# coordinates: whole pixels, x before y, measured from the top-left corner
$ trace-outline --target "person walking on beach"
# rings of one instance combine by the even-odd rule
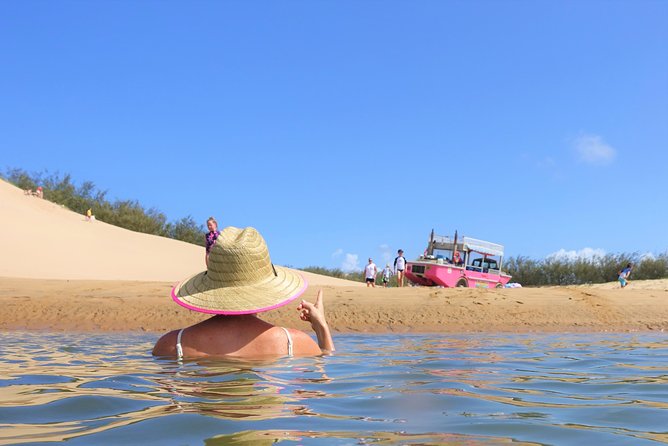
[[[206,242],[205,263],[208,269],[208,262],[210,251],[213,245],[214,245],[220,234],[220,232],[218,229],[218,224],[215,218],[211,216],[207,221],[207,227],[209,231],[205,236]]]
[[[619,272],[618,279],[622,288],[623,288],[628,285],[628,277],[629,277],[633,267],[632,263],[628,263],[626,267]]]
[[[383,286],[386,288],[387,287],[391,277],[392,277],[393,273],[392,268],[391,270],[390,265],[389,262],[383,270],[382,273]]]
[[[211,317],[193,325],[166,333],[156,343],[152,352],[154,356],[173,358],[178,360],[210,357],[262,358],[288,356],[313,356],[332,353],[335,349],[330,329],[325,318],[323,290],[319,290],[313,303],[302,299],[296,308],[298,318],[310,324],[317,338],[317,343],[306,333],[297,329],[276,326],[261,319],[257,314],[288,304],[304,294],[307,288],[307,283],[299,272],[272,264],[265,240],[254,228],[242,228],[227,227],[220,232],[211,248],[207,270],[193,276],[174,286],[171,292],[172,300],[187,309],[207,314]]]
[[[406,265],[406,260],[403,254],[403,250],[399,248],[398,255],[394,261],[394,266],[395,272],[397,276],[397,283],[398,287],[403,287],[404,277],[404,272]]]
[[[372,286],[370,287],[375,287],[375,282],[376,276],[378,271],[376,266],[373,262],[372,258],[368,258],[368,263],[365,268],[365,280],[367,287]]]

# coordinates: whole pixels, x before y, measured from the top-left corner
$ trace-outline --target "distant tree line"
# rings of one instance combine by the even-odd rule
[[[314,266],[307,266],[309,267],[301,268],[301,270],[321,275],[329,276],[342,279],[359,282],[365,282],[365,275],[362,268],[358,271],[345,272],[339,268],[329,268]],[[382,268],[379,268],[375,286],[382,286]],[[397,280],[396,275],[393,275],[388,283],[388,286],[393,287],[397,287]],[[405,278],[404,282],[404,286],[408,286],[408,282]]]
[[[573,285],[603,283],[616,280],[620,271],[630,262],[634,265],[630,280],[642,280],[668,278],[668,252],[655,256],[641,255],[637,253],[630,254],[609,254],[592,258],[562,259],[551,257],[541,260],[536,260],[521,256],[504,259],[503,270],[507,272],[513,276],[512,281],[528,286]]]
[[[364,281],[364,274],[363,270],[356,271],[346,272],[339,268],[330,268],[315,266],[308,266],[300,269],[304,271],[326,276],[329,276],[341,279],[355,281]]]
[[[167,237],[199,245],[204,245],[204,225],[196,223],[191,216],[185,217],[173,222],[168,222],[165,214],[154,208],[146,209],[136,200],[118,200],[111,202],[106,197],[107,191],[98,190],[92,181],[85,181],[79,187],[74,184],[70,175],[50,174],[44,173],[30,174],[21,169],[10,169],[2,176],[9,182],[24,190],[29,189],[34,190],[41,185],[43,189],[44,199],[61,205],[77,213],[84,214],[89,208],[93,209],[94,215],[98,220],[133,231]]]

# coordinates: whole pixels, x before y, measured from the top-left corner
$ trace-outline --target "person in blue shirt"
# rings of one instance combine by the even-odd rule
[[[628,263],[626,267],[621,271],[619,273],[618,279],[621,285],[621,289],[628,285],[628,277],[629,277],[633,267],[631,263]]]

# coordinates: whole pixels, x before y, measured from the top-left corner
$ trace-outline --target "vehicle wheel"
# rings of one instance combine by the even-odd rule
[[[496,288],[503,288],[503,284],[499,283],[497,283],[495,287]]]
[[[468,287],[468,283],[466,279],[462,278],[457,282],[456,287]]]

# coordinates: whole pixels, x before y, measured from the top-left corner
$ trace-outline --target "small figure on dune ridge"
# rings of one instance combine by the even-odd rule
[[[30,196],[35,196],[39,198],[44,198],[42,186],[38,186],[36,190],[32,192],[32,189],[26,189],[24,190],[24,194]]]

